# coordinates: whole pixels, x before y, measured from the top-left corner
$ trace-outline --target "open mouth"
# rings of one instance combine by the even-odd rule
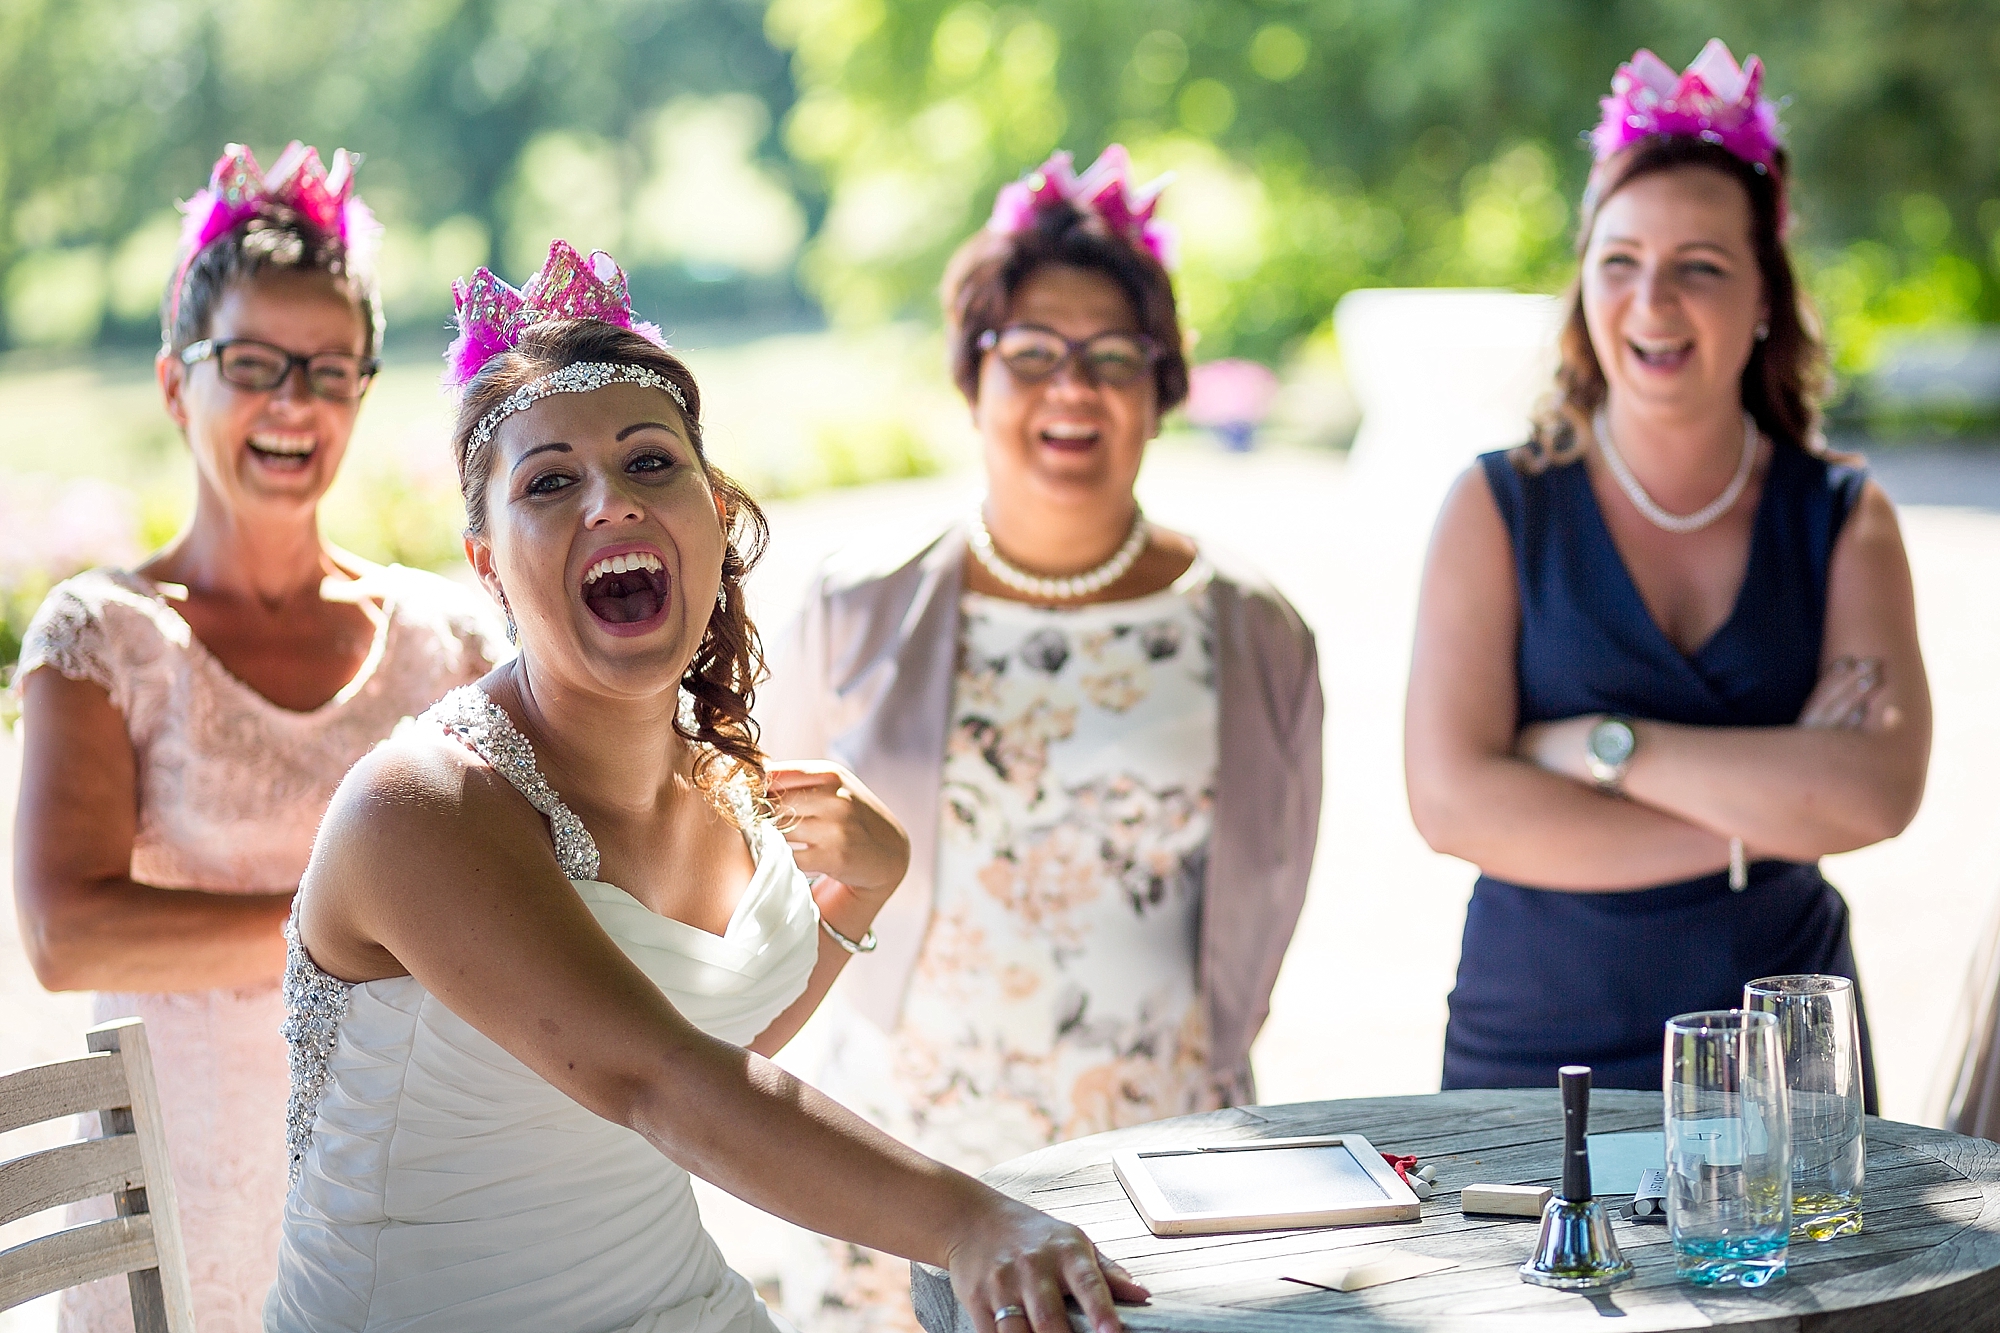
[[[1651,369],[1666,371],[1678,370],[1688,362],[1692,355],[1694,345],[1691,340],[1677,340],[1658,342],[1641,342],[1628,339],[1628,346],[1641,364]]]
[[[650,552],[634,551],[601,558],[584,575],[582,593],[584,605],[605,626],[632,629],[644,628],[663,615],[668,605],[669,581],[660,558]]]
[[[249,436],[248,447],[251,454],[261,465],[274,470],[293,472],[302,471],[308,466],[317,449],[316,438],[310,433],[276,432],[260,432]]]
[[[1089,449],[1099,441],[1100,433],[1097,427],[1081,423],[1058,422],[1045,427],[1038,436],[1044,445],[1061,450],[1080,451]]]

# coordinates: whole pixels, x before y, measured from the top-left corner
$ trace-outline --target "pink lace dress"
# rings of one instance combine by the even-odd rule
[[[282,892],[297,886],[331,793],[354,762],[404,718],[421,713],[451,689],[478,679],[503,652],[483,597],[433,575],[391,565],[370,575],[367,590],[385,610],[371,652],[353,680],[319,709],[299,713],[276,706],[225,670],[149,580],[123,571],[95,569],[53,589],[27,631],[18,676],[43,667],[102,686],[124,718],[136,754],[138,819],[130,873],[141,884],[218,892]],[[93,1005],[97,1021],[134,1014],[144,1019],[154,1054],[199,1327],[206,1333],[253,1333],[273,1276],[287,1183],[288,1050],[278,1031],[285,1014],[276,973],[267,984],[242,989],[163,994],[99,993]],[[65,1333],[132,1328],[125,1282],[121,1277],[72,1290],[64,1297],[58,1326]]]

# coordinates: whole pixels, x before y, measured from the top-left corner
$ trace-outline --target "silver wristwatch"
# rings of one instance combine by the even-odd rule
[[[1588,733],[1585,750],[1586,761],[1590,774],[1600,789],[1614,793],[1620,792],[1636,748],[1636,734],[1629,719],[1610,714],[1597,722]]]

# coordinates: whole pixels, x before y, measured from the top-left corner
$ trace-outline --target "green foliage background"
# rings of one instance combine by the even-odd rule
[[[1345,289],[1374,283],[1555,286],[1568,269],[1571,210],[1589,163],[1577,136],[1591,125],[1615,64],[1645,44],[1679,68],[1714,34],[1767,60],[1769,93],[1787,99],[1801,244],[1849,364],[1865,363],[1882,325],[2000,319],[2000,5],[1990,0],[1532,0],[1072,0],[1000,5],[948,0],[773,0],[768,29],[794,52],[800,99],[786,126],[786,145],[825,174],[831,207],[804,266],[834,314],[859,319],[920,305],[950,247],[981,219],[992,189],[1053,148],[1126,141],[1146,169],[1177,168],[1196,179],[1168,195],[1190,237],[1183,288],[1204,351],[1272,356],[1317,323]],[[874,198],[922,199],[895,218],[879,207],[872,227],[860,216]]]
[[[753,0],[599,0],[571,5],[502,0],[0,0],[0,290],[10,344],[75,344],[153,337],[178,220],[172,205],[201,186],[224,141],[244,140],[268,162],[289,138],[363,151],[362,192],[391,229],[384,264],[392,314],[442,327],[451,278],[492,259],[518,281],[557,228],[629,252],[634,209],[643,205],[660,113],[680,99],[736,94],[754,106],[752,155],[786,192],[810,201],[774,131],[792,101],[787,57],[763,37],[763,6]],[[788,252],[778,273],[715,272],[641,253],[634,281],[655,302],[701,318],[751,314],[780,320],[810,309],[791,283]]]
[[[1571,208],[1588,162],[1578,142],[1617,61],[1644,44],[1679,66],[1712,34],[1767,59],[1770,92],[1788,98],[1803,252],[1847,366],[1865,366],[1885,327],[2000,321],[2000,0],[1147,0],[598,0],[577,6],[506,0],[0,0],[0,305],[8,345],[76,346],[147,339],[173,239],[172,201],[196,189],[222,141],[242,137],[267,154],[291,137],[365,151],[364,191],[392,228],[385,273],[398,326],[440,340],[448,279],[485,260],[518,279],[553,231],[620,248],[644,302],[685,319],[767,328],[826,315],[849,326],[927,310],[944,256],[983,216],[994,189],[1060,146],[1087,158],[1112,139],[1130,144],[1143,171],[1178,171],[1168,206],[1188,238],[1183,292],[1204,353],[1277,357],[1320,326],[1338,295],[1356,285],[1451,283],[1553,288],[1566,271]],[[766,200],[761,223],[726,214],[735,193],[661,164],[733,133]],[[726,235],[764,225],[773,239],[752,256],[678,239],[690,218]]]

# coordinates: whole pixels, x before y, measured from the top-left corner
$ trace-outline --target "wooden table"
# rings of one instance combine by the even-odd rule
[[[1475,1091],[1232,1109],[1093,1136],[1027,1155],[987,1173],[985,1179],[1007,1193],[1078,1225],[1154,1292],[1153,1304],[1120,1311],[1134,1333],[1307,1333],[1418,1329],[1454,1333],[1590,1330],[1615,1333],[1704,1328],[1928,1333],[1932,1330],[2000,1330],[2000,1145],[1908,1124],[1869,1118],[1863,1234],[1821,1243],[1793,1244],[1788,1275],[1757,1291],[1701,1289],[1677,1279],[1666,1227],[1617,1222],[1614,1233],[1637,1271],[1633,1280],[1589,1296],[1526,1285],[1516,1274],[1538,1235],[1535,1221],[1461,1216],[1456,1189],[1468,1183],[1558,1184],[1562,1124],[1557,1092]],[[1164,1239],[1149,1234],[1111,1173],[1111,1151],[1141,1144],[1230,1141],[1343,1131],[1364,1134],[1380,1151],[1416,1155],[1439,1170],[1439,1189],[1419,1222],[1332,1229]],[[1282,1281],[1301,1255],[1352,1250],[1358,1258],[1390,1246],[1459,1263],[1449,1270],[1347,1294]],[[1663,1108],[1659,1094],[1599,1090],[1592,1101],[1592,1132],[1660,1129]],[[918,1264],[912,1280],[918,1311],[928,1333],[970,1333],[943,1272]]]

